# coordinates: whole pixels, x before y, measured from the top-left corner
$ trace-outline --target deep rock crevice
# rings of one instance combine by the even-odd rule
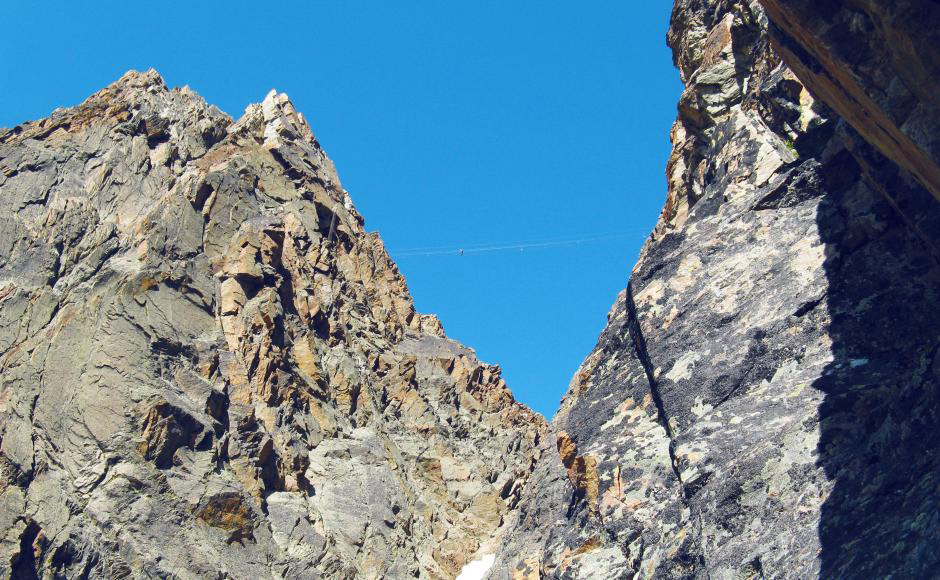
[[[669,41],[686,87],[672,133],[673,153],[666,171],[670,189],[659,224],[643,249],[628,286],[614,306],[595,349],[576,374],[552,427],[571,435],[579,452],[597,460],[598,502],[565,512],[568,480],[550,478],[554,460],[546,456],[520,506],[524,513],[498,556],[494,578],[566,577],[749,578],[928,576],[937,559],[930,555],[936,501],[924,492],[937,481],[938,469],[914,440],[934,441],[938,379],[926,370],[940,327],[932,305],[937,267],[934,252],[940,209],[918,180],[875,151],[883,146],[843,112],[800,66],[788,67],[803,48],[799,34],[784,51],[763,7],[772,0],[680,0],[675,3]],[[793,2],[779,9],[800,16],[782,27],[798,27],[834,46],[839,40],[811,2]],[[902,104],[881,103],[914,124],[881,129],[937,136],[913,99]],[[891,80],[897,65],[876,60],[855,79]],[[865,1],[863,9],[887,22],[894,16]],[[903,2],[893,24],[905,26],[903,17],[917,2]],[[844,7],[833,6],[835,22],[848,22]],[[902,461],[903,477],[887,466]],[[592,543],[599,527],[606,542]],[[903,546],[908,557],[885,546]]]
[[[655,367],[650,359],[645,338],[641,328],[634,297],[632,280],[627,286],[626,299],[628,322],[627,328],[637,357],[642,365],[648,384],[649,390],[655,405],[658,419],[669,440],[668,450],[672,467],[680,487],[681,493],[685,498],[686,493],[675,454],[675,435],[667,414],[661,393],[657,384]]]

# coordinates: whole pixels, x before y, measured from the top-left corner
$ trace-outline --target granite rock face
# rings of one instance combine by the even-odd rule
[[[765,8],[839,4],[734,0],[677,0],[668,39],[686,89],[680,100],[667,172],[669,191],[661,219],[610,314],[596,348],[576,373],[522,499],[513,527],[498,555],[492,578],[918,578],[935,576],[940,557],[940,313],[935,306],[940,288],[940,206],[928,190],[929,180],[884,156],[897,154],[815,98],[771,42]],[[919,113],[926,101],[911,104],[912,133],[933,131]]]
[[[437,319],[416,313],[404,280],[376,235],[364,231],[362,220],[304,119],[285,96],[273,92],[236,122],[185,88],[171,90],[154,71],[128,74],[80,105],[0,133],[0,578],[451,578],[481,549],[498,540],[520,497],[546,433],[544,419],[514,402],[496,367],[479,362],[472,351],[446,338]]]

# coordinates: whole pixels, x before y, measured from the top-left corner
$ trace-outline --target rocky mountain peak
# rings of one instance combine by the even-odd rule
[[[156,71],[131,72],[75,107],[56,110],[48,118],[0,131],[0,576],[14,578],[454,578],[462,571],[494,579],[585,578],[929,578],[938,570],[940,421],[940,257],[935,73],[938,3],[925,0],[838,3],[762,0],[675,0],[668,37],[685,89],[678,103],[664,212],[612,308],[593,352],[581,363],[551,424],[514,400],[497,367],[479,361],[472,350],[447,338],[439,319],[417,312],[403,276],[357,210],[304,117],[285,95],[272,91],[235,121],[186,88],[170,90]]]
[[[480,550],[491,550],[513,514],[545,429],[544,419],[515,402],[496,367],[479,362],[472,351],[446,338],[437,318],[416,313],[407,286],[376,233],[367,233],[331,162],[287,96],[273,91],[235,122],[187,88],[170,90],[153,70],[129,73],[76,107],[57,111],[49,118],[21,125],[0,137],[0,373],[4,377],[0,400],[0,498],[5,574],[122,576],[227,575],[231,577],[452,577]]]

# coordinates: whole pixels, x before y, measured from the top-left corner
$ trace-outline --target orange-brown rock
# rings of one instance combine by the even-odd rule
[[[187,89],[171,89],[152,71],[129,74],[77,107],[58,111],[48,120],[24,125],[0,136],[0,529],[0,575],[76,577],[212,577],[453,578],[481,547],[496,543],[531,471],[545,427],[543,419],[515,402],[496,368],[478,361],[472,351],[447,339],[437,318],[416,313],[406,283],[376,233],[365,232],[363,221],[307,124],[286,96],[272,92],[235,122]],[[44,537],[42,553],[26,548]]]

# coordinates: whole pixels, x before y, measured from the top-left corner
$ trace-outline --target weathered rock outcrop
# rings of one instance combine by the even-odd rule
[[[669,189],[665,208],[594,350],[577,372],[543,447],[544,453],[526,487],[514,527],[498,557],[492,578],[831,578],[932,577],[940,564],[940,421],[940,312],[935,307],[940,289],[940,206],[926,189],[932,182],[918,163],[909,149],[885,149],[904,169],[879,154],[883,143],[860,126],[861,134],[811,94],[769,42],[767,16],[757,0],[677,0],[668,39],[685,86],[672,136],[674,148],[667,170]],[[893,126],[928,152],[940,134],[931,128],[926,98]],[[761,1],[785,11],[812,3]],[[896,89],[891,77],[867,71]]]
[[[914,176],[940,200],[940,3],[933,0],[854,0],[847,2],[824,2],[805,0],[760,0],[775,26],[770,27],[775,48],[807,88],[853,126],[868,142]]]
[[[4,132],[0,142],[0,577],[163,578],[452,578],[482,545],[499,537],[530,473],[546,426],[540,417],[515,403],[495,367],[480,363],[469,349],[447,339],[435,318],[416,314],[405,283],[376,234],[369,233],[305,121],[284,96],[273,92],[236,122],[185,88],[171,90],[152,72],[129,74],[78,106]]]
[[[285,96],[273,92],[236,122],[186,89],[168,90],[156,73],[130,73],[81,105],[0,134],[0,577],[450,578],[477,554],[498,552],[491,578],[930,578],[940,566],[940,203],[938,76],[936,1],[676,0],[668,39],[686,89],[679,102],[664,210],[592,353],[580,367],[552,425],[514,402],[498,371],[446,336],[436,318],[416,313],[404,281],[376,234],[369,234],[307,124]]]

